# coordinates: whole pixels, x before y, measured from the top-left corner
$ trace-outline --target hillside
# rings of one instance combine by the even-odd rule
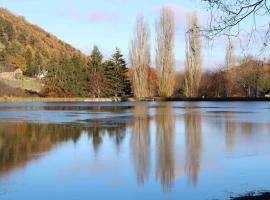
[[[24,73],[30,76],[36,74],[40,71],[45,68],[55,60],[63,53],[68,57],[76,55],[78,56],[85,57],[81,52],[73,47],[35,25],[29,23],[22,17],[16,16],[7,10],[0,7],[0,66],[11,67],[18,67],[22,69]]]
[[[1,80],[0,81],[0,97],[24,97],[37,96],[36,94],[32,93],[29,91],[22,89],[19,87],[14,87],[9,85],[5,83]]]

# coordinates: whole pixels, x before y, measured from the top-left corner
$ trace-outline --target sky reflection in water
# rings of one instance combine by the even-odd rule
[[[82,103],[39,103],[17,104],[0,104],[0,199],[139,199],[226,199],[232,194],[241,194],[249,191],[270,189],[270,176],[268,172],[270,165],[270,103],[264,102],[242,102],[223,103],[207,102],[189,103],[185,102],[143,103],[104,103],[100,104]]]

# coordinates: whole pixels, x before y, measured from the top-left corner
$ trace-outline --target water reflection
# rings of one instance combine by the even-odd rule
[[[186,108],[182,106],[177,107],[170,103],[157,104],[151,105],[140,103],[135,103],[131,106],[121,107],[109,107],[95,106],[88,111],[88,107],[82,108],[84,116],[89,116],[86,120],[78,117],[81,113],[76,113],[74,122],[56,123],[13,122],[0,123],[0,180],[11,174],[16,176],[15,169],[22,168],[27,168],[28,164],[45,157],[49,151],[58,161],[57,165],[64,165],[68,162],[61,163],[58,150],[64,145],[61,153],[70,158],[68,149],[74,147],[71,152],[77,155],[71,158],[71,167],[74,184],[80,182],[77,173],[82,173],[85,181],[79,186],[88,187],[90,180],[103,186],[102,181],[112,183],[124,189],[132,183],[140,186],[141,192],[149,191],[149,187],[156,187],[153,182],[158,184],[158,189],[169,193],[190,191],[195,192],[211,182],[213,176],[210,171],[214,168],[224,173],[218,173],[220,177],[225,176],[220,180],[221,184],[213,187],[220,187],[224,191],[222,184],[231,184],[231,180],[235,178],[241,180],[239,173],[246,169],[244,176],[248,177],[248,169],[242,167],[240,159],[248,158],[244,166],[252,166],[252,160],[259,155],[262,162],[267,163],[261,155],[270,155],[269,145],[270,141],[269,123],[254,122],[250,117],[250,113],[212,111],[219,108],[210,108],[206,106],[202,110],[197,106]],[[62,109],[65,115],[76,112],[76,107]],[[254,181],[260,182],[266,175],[259,179],[256,174]],[[104,190],[114,188],[104,184]],[[221,169],[216,166],[224,164],[225,168]],[[114,173],[118,180],[112,179]],[[45,115],[54,115],[47,111]],[[232,172],[232,177],[225,179]],[[62,166],[57,166],[61,169],[66,169]],[[186,178],[189,184],[184,183]],[[236,183],[232,188],[238,187]],[[75,145],[65,146],[70,143]],[[207,194],[207,188],[203,191]],[[79,147],[84,145],[84,149]],[[66,176],[71,175],[66,172]]]
[[[190,181],[193,186],[196,186],[200,169],[201,156],[202,146],[202,132],[201,117],[200,113],[196,112],[189,112],[184,114],[185,131],[186,145],[186,158],[185,169]]]
[[[150,124],[150,117],[148,111],[148,107],[146,106],[135,106],[134,109],[134,122],[131,126],[132,131],[130,143],[132,156],[135,170],[138,184],[143,185],[145,181],[149,175],[150,167],[150,132],[149,128]]]
[[[232,149],[235,145],[236,130],[237,126],[236,122],[231,120],[226,120],[225,123],[225,136],[226,144],[227,148]]]
[[[61,142],[65,142],[69,140],[76,141],[80,134],[80,129],[71,128],[58,124],[36,124],[20,123],[16,124],[12,123],[0,124],[0,138],[2,145],[0,149],[0,156],[1,160],[0,167],[0,173],[4,173],[16,168],[20,167],[24,165],[29,161],[36,158],[41,154],[53,148],[57,144]]]
[[[6,173],[10,171],[15,168],[23,167],[28,162],[41,156],[46,152],[56,147],[58,144],[70,141],[76,143],[83,134],[87,134],[92,140],[93,147],[96,153],[101,145],[103,137],[107,134],[115,143],[118,148],[125,136],[126,126],[104,127],[82,127],[74,125],[68,124],[46,124],[24,123],[6,123],[0,125],[0,139],[1,143],[0,148],[0,173]]]
[[[164,191],[170,191],[172,188],[174,183],[175,175],[175,152],[174,148],[175,136],[175,114],[172,110],[171,106],[167,104],[167,106],[161,109],[157,110],[156,121],[156,142],[157,148],[156,146],[157,151],[156,166],[156,175],[159,180],[160,180],[162,187]]]

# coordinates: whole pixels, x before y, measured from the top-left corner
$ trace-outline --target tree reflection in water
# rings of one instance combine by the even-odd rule
[[[157,151],[156,168],[156,174],[158,180],[159,178],[162,185],[164,191],[169,191],[173,188],[175,176],[175,154],[174,150],[175,132],[175,114],[172,110],[172,108],[170,104],[164,106],[164,108],[160,108],[157,110],[156,121],[157,132],[156,135],[156,146]]]
[[[150,167],[150,129],[149,131],[150,118],[148,114],[148,106],[142,106],[138,105],[137,107],[135,104],[134,111],[134,122],[131,126],[132,133],[130,142],[131,150],[134,166],[136,172],[137,180],[138,184],[143,185],[145,181],[149,175]]]
[[[235,145],[235,141],[236,131],[237,125],[235,121],[231,120],[226,120],[225,123],[225,136],[226,144],[227,148],[232,149]]]
[[[151,154],[156,156],[155,174],[156,178],[160,183],[164,191],[168,191],[172,190],[174,183],[176,174],[175,147],[175,135],[176,115],[171,104],[167,103],[155,108],[155,116],[151,119],[149,105],[140,104],[133,107],[132,114],[124,117],[115,116],[101,119],[92,119],[82,122],[75,123],[57,124],[17,123],[10,123],[0,124],[0,174],[4,174],[18,167],[22,167],[30,161],[39,158],[41,154],[51,150],[61,143],[72,141],[75,143],[80,139],[82,135],[87,135],[91,141],[95,156],[99,156],[99,151],[106,136],[115,144],[117,152],[127,133],[127,128],[131,129],[130,142],[130,149],[138,185],[144,185],[150,174],[150,166]],[[201,140],[201,117],[200,113],[185,113],[184,117],[186,145],[186,157],[185,170],[194,187],[196,184],[200,167],[202,143]],[[155,155],[151,153],[150,120],[154,120],[156,128],[154,148],[156,151]],[[100,108],[97,112],[104,112]]]
[[[89,127],[85,130],[89,137],[90,138],[92,139],[93,148],[96,156],[98,156],[98,152],[101,146],[103,140],[106,135],[108,135],[110,139],[112,139],[116,147],[117,153],[119,150],[120,146],[122,142],[125,137],[126,133],[126,125],[122,125],[124,124],[121,125],[104,127],[99,127],[98,125],[93,127]]]
[[[110,138],[114,140],[117,146],[119,146],[125,135],[126,127],[125,123],[121,125],[110,127],[82,127],[77,125],[71,124],[48,124],[26,123],[20,122],[22,123],[6,123],[0,125],[0,139],[1,143],[0,148],[0,174],[5,174],[16,168],[22,167],[32,160],[40,157],[44,153],[51,150],[59,144],[65,142],[72,141],[75,143],[78,141],[82,134],[86,134],[92,139],[93,147],[96,153],[100,145],[101,145],[102,139],[106,134],[110,136]]]
[[[186,158],[185,169],[190,181],[191,181],[192,186],[196,186],[200,169],[201,156],[202,146],[202,135],[201,118],[201,114],[197,112],[188,112],[184,114],[185,131],[186,145]]]
[[[2,148],[0,148],[0,156],[1,160],[0,167],[0,173],[4,173],[16,168],[23,166],[29,161],[37,157],[32,155],[38,155],[47,151],[51,149],[56,145],[62,142],[65,142],[69,140],[76,142],[80,136],[81,130],[74,128],[69,128],[62,124],[37,124],[25,123],[6,123],[0,125],[0,139],[2,142]]]
[[[252,163],[254,158],[254,168],[257,161],[265,163],[269,156],[269,117],[263,122],[260,118],[256,119],[249,113],[228,111],[220,107],[201,107],[191,104],[178,106],[177,103],[163,102],[144,103],[140,102],[113,107],[107,106],[79,108],[75,107],[67,108],[43,108],[50,110],[59,109],[60,116],[71,115],[69,119],[61,123],[46,123],[46,119],[50,118],[56,112],[44,112],[45,118],[43,123],[37,123],[38,119],[34,122],[18,122],[19,118],[8,118],[0,123],[0,182],[7,182],[6,188],[16,186],[17,180],[21,180],[21,173],[28,181],[28,187],[32,187],[33,181],[37,180],[37,173],[51,176],[42,185],[56,185],[53,176],[61,170],[59,177],[65,176],[63,180],[59,178],[60,184],[67,180],[76,186],[80,184],[88,190],[89,184],[93,184],[93,188],[99,187],[103,191],[111,191],[115,189],[122,195],[124,190],[140,191],[147,196],[149,192],[163,190],[163,192],[173,192],[166,197],[173,197],[174,194],[184,195],[194,191],[201,195],[202,187],[208,187],[215,172],[221,170],[220,165],[224,163],[237,168],[232,175],[243,171],[242,165],[237,161],[247,161]],[[47,171],[48,163],[52,159],[58,161]],[[252,173],[251,179],[254,175],[255,179],[265,178],[265,173],[259,175]],[[15,177],[10,187],[8,179]],[[21,108],[24,115],[32,115]],[[186,190],[186,178],[190,188]],[[34,114],[40,112],[36,107]],[[222,181],[228,182],[225,176]],[[137,185],[144,187],[138,190]],[[223,187],[221,183],[216,186]],[[205,175],[200,177],[200,172]],[[21,168],[27,170],[15,170]],[[61,113],[61,109],[66,111]],[[32,162],[38,160],[42,162]],[[35,180],[31,180],[33,175]]]

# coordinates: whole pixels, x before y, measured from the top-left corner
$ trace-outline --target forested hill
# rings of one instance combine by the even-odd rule
[[[36,73],[38,69],[46,68],[47,65],[62,54],[65,54],[67,57],[77,55],[77,56],[86,57],[80,51],[74,48],[68,44],[60,40],[56,37],[45,31],[39,27],[28,22],[22,17],[16,16],[4,8],[0,8],[0,66],[11,67],[17,67],[21,68],[25,72],[31,74]]]

